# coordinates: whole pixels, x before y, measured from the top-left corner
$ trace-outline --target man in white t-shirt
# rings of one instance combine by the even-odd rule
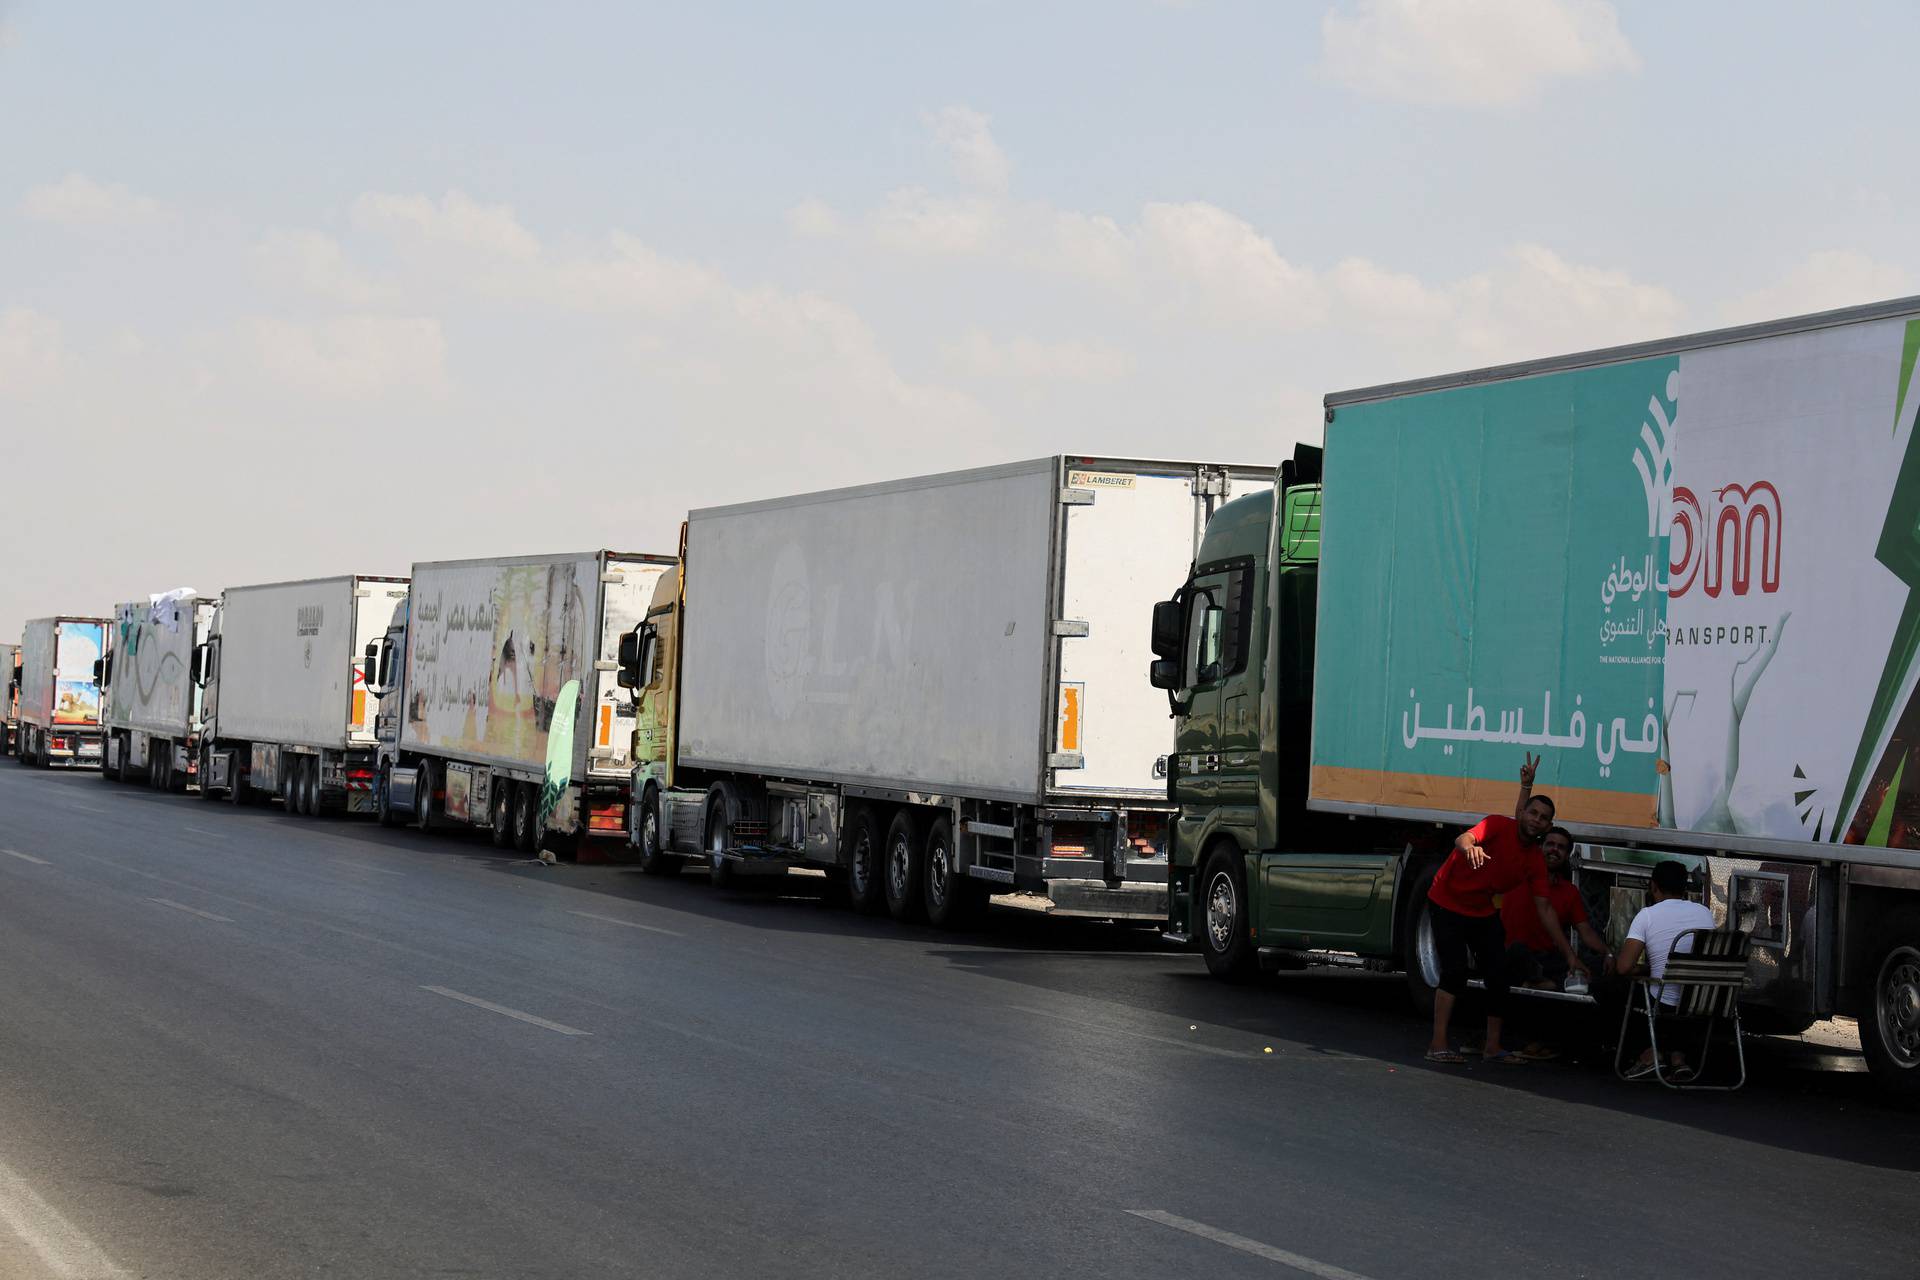
[[[1681,862],[1668,860],[1656,865],[1651,873],[1650,903],[1636,914],[1630,925],[1627,937],[1614,961],[1615,972],[1625,977],[1634,973],[1644,954],[1650,976],[1657,980],[1663,976],[1670,956],[1680,936],[1697,929],[1712,929],[1715,924],[1710,908],[1687,899],[1688,872]],[[1671,1074],[1683,1080],[1693,1074],[1680,1051],[1670,1053]],[[1654,1073],[1652,1048],[1647,1049],[1628,1077],[1637,1078]],[[1678,1007],[1679,991],[1675,988],[1660,988],[1656,985],[1661,1003],[1670,1010]]]

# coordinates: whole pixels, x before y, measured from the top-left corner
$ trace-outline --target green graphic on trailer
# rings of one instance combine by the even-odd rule
[[[1619,795],[1615,805],[1640,825],[1650,824],[1663,736],[1659,713],[1665,643],[1668,506],[1678,394],[1677,358],[1661,358],[1338,407],[1327,435],[1313,758],[1316,767],[1375,786],[1411,788],[1439,802],[1468,795],[1446,780],[1512,781],[1525,752],[1541,755],[1540,787]],[[1352,798],[1416,803],[1405,794]]]
[[[574,723],[581,683],[574,678],[563,685],[555,701],[548,735],[545,774],[539,801],[537,830],[544,830],[547,820],[571,781],[572,771]]]

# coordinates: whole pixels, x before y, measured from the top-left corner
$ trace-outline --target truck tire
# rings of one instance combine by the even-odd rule
[[[118,738],[114,735],[105,735],[102,741],[102,763],[100,775],[103,782],[122,782],[124,778],[117,767],[109,767],[108,758],[109,749],[116,744]],[[118,759],[124,762],[124,750],[119,755]]]
[[[236,808],[245,806],[248,802],[249,785],[236,752],[230,757],[228,799],[230,804]]]
[[[1428,891],[1441,863],[1431,861],[1412,876],[1401,920],[1404,974],[1409,999],[1422,1018],[1432,1017],[1439,976],[1439,962],[1432,935],[1428,906]]]
[[[965,927],[973,922],[984,902],[984,896],[975,889],[979,883],[959,871],[951,820],[943,815],[929,824],[924,844],[923,865],[923,895],[926,918],[936,927],[948,929]]]
[[[1232,982],[1250,981],[1258,972],[1257,952],[1250,930],[1250,905],[1248,900],[1244,860],[1238,849],[1224,844],[1215,848],[1205,862],[1200,882],[1200,945],[1211,975]]]
[[[911,922],[922,918],[924,911],[925,848],[916,814],[910,807],[902,806],[895,813],[888,826],[884,846],[884,884],[888,912],[896,921]]]
[[[214,799],[211,783],[211,765],[212,753],[203,747],[198,756],[198,795],[204,802]]]
[[[516,811],[515,797],[516,785],[504,779],[496,779],[493,788],[490,837],[493,848],[510,849],[514,843]]]
[[[854,808],[850,822],[845,863],[845,888],[849,905],[857,914],[874,915],[886,905],[883,862],[884,834],[876,812],[871,806],[861,805]]]
[[[432,760],[422,760],[418,767],[412,819],[414,825],[423,832],[430,832],[435,829],[435,820],[433,812],[433,797],[435,778],[435,769]]]
[[[514,817],[514,846],[517,850],[531,855],[538,851],[542,833],[540,827],[540,793],[539,784],[520,782],[511,785],[515,794]]]
[[[1859,1025],[1862,1053],[1884,1096],[1904,1106],[1920,1106],[1920,912],[1910,908],[1892,912],[1877,930],[1869,952],[1874,976],[1869,1005],[1862,1010]]]
[[[321,759],[317,757],[306,757],[301,773],[302,811],[304,816],[317,819],[321,815],[323,795],[321,776]]]
[[[709,879],[714,888],[723,889],[730,887],[733,881],[733,869],[723,856],[731,849],[731,831],[726,800],[717,787],[708,802],[707,811],[705,848],[708,856]]]
[[[679,857],[664,850],[659,820],[659,796],[657,788],[650,784],[644,790],[635,811],[635,827],[633,838],[640,868],[645,875],[664,877],[678,874],[683,864]]]

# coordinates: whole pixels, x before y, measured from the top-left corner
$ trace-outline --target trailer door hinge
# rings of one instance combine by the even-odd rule
[[[1069,488],[1060,489],[1059,500],[1061,504],[1071,506],[1089,506],[1094,504],[1095,498],[1095,492],[1088,490]]]
[[[1090,636],[1090,624],[1083,620],[1061,619],[1055,620],[1052,626],[1053,635],[1057,637],[1076,638]]]
[[[1050,769],[1063,770],[1081,769],[1085,767],[1083,754],[1076,752],[1058,752],[1047,755],[1047,764]]]
[[[353,595],[356,599],[366,598],[370,598],[372,594],[371,589],[362,588],[354,590]]]
[[[1229,479],[1224,472],[1204,471],[1198,474],[1192,483],[1192,492],[1197,496],[1209,496],[1224,497],[1228,496],[1230,487]]]

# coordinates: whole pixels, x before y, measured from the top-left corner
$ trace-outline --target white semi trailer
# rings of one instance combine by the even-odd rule
[[[1142,682],[1149,619],[1162,582],[1183,574],[1208,514],[1231,493],[1271,487],[1273,469],[1062,456],[691,513],[686,525],[681,573],[665,581],[645,624],[623,648],[623,677],[640,687],[632,840],[644,869],[663,873],[692,858],[719,880],[804,867],[828,870],[857,907],[954,924],[994,892],[1043,892],[1060,913],[1153,920],[1166,914],[1166,704]]]
[[[294,582],[230,588],[223,593],[210,638],[196,651],[195,678],[205,689],[205,722],[199,766],[203,799],[223,791],[235,805],[278,797],[292,813],[315,817],[326,808],[366,814],[373,811],[375,701],[367,693],[360,658],[367,645],[384,633],[409,590],[405,578],[351,575]]]
[[[16,757],[22,764],[38,766],[97,767],[101,757],[100,690],[95,670],[107,643],[108,622],[101,618],[62,616],[28,621],[22,634],[19,685],[19,720]]]
[[[614,659],[621,637],[638,624],[673,557],[604,551],[415,564],[409,605],[365,655],[380,702],[377,802],[383,822],[490,827],[496,845],[532,851],[545,845],[584,856],[623,841],[628,823],[632,697],[618,682]]]
[[[102,660],[103,779],[120,782],[143,778],[156,789],[184,791],[197,772],[202,693],[191,677],[196,647],[207,639],[217,603],[184,589],[117,606],[110,627],[110,651]]]

